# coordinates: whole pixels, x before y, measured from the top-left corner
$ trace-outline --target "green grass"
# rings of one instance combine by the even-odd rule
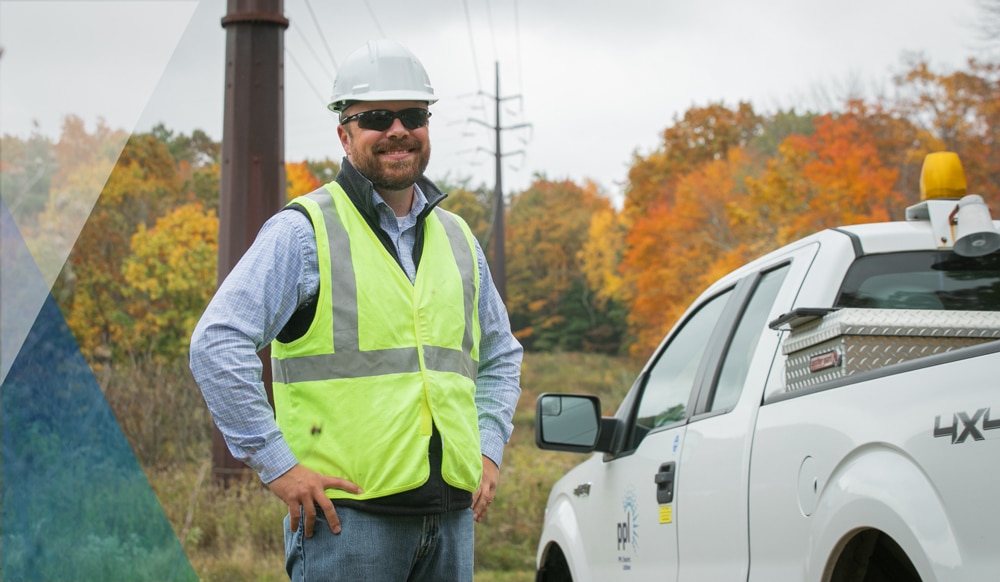
[[[265,582],[286,580],[281,527],[286,508],[252,473],[223,487],[211,477],[211,424],[199,392],[182,362],[173,367],[136,367],[98,373],[105,393],[198,576],[205,582],[254,581]],[[567,470],[583,460],[585,456],[537,450],[533,430],[535,399],[544,392],[570,392],[600,395],[605,414],[612,414],[638,371],[637,362],[599,355],[567,353],[563,354],[526,354],[522,374],[522,394],[514,419],[515,431],[505,453],[496,500],[483,523],[476,525],[476,582],[518,582],[534,580],[534,564],[547,496],[552,485]]]

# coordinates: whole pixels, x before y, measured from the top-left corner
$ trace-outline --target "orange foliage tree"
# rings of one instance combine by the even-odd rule
[[[529,350],[591,350],[612,352],[617,350],[621,325],[607,305],[601,309],[581,267],[580,253],[585,243],[593,214],[610,209],[610,202],[600,194],[596,185],[588,182],[582,187],[568,180],[559,182],[538,178],[527,190],[512,199],[506,236],[508,307],[515,334]]]
[[[286,199],[290,200],[299,196],[310,193],[323,185],[321,181],[314,176],[310,170],[306,161],[297,163],[285,162],[286,178]]]
[[[636,156],[630,169],[624,209],[625,219],[629,223],[648,209],[659,204],[671,204],[675,186],[680,177],[703,163],[724,158],[730,148],[745,146],[762,133],[764,118],[757,114],[749,103],[741,102],[733,110],[720,103],[689,109],[668,128],[664,131],[662,144],[657,150],[645,157]]]
[[[875,139],[855,114],[836,115],[826,114],[815,119],[815,132],[810,136],[790,136],[779,148],[779,155],[768,163],[767,169],[760,178],[749,178],[748,184],[752,193],[752,206],[775,235],[766,246],[773,248],[822,229],[841,225],[901,219],[906,200],[895,188],[899,173],[897,169],[886,167],[880,158]]]
[[[755,227],[753,209],[747,205],[747,191],[742,178],[751,168],[750,156],[741,148],[733,148],[722,158],[705,163],[681,177],[676,186],[673,202],[657,204],[635,221],[626,238],[627,248],[623,260],[623,270],[629,275],[632,288],[628,319],[635,342],[632,346],[632,355],[645,356],[649,354],[695,296],[716,278],[760,251],[754,236],[760,229]]]
[[[622,264],[628,299],[630,331],[635,340],[632,350],[635,355],[648,355],[696,295],[725,273],[776,247],[821,229],[842,224],[882,221],[900,217],[906,201],[896,188],[900,171],[883,163],[891,135],[908,135],[906,122],[894,122],[885,114],[854,103],[845,114],[788,118],[787,114],[779,118],[786,129],[769,127],[766,119],[754,139],[747,135],[746,146],[725,147],[726,155],[688,165],[685,171],[674,170],[672,194],[636,214],[628,230]],[[777,145],[760,145],[762,137],[786,135]],[[803,132],[800,121],[810,119],[811,129]],[[765,158],[763,154],[774,150],[773,157]],[[641,190],[641,185],[632,184],[633,191]]]
[[[923,155],[932,151],[948,150],[958,153],[962,161],[971,193],[983,195],[988,201],[1000,202],[1000,62],[985,62],[969,59],[967,69],[944,73],[934,72],[925,60],[910,61],[909,70],[895,79],[901,95],[895,102],[895,110],[927,134],[922,148],[914,156],[922,160]]]

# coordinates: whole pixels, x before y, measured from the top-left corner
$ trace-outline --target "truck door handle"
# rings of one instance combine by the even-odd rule
[[[654,478],[657,488],[657,502],[660,504],[672,503],[675,475],[676,462],[669,462],[661,465]]]

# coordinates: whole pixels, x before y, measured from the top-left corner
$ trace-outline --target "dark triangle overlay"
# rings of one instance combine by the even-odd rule
[[[2,512],[0,531],[0,578],[4,581],[39,580],[109,581],[116,580],[196,581],[197,577],[104,396],[52,296],[48,295],[0,389]],[[5,283],[17,280],[45,286],[33,260],[5,262]],[[5,221],[3,232],[3,251],[6,256],[27,256],[20,235]],[[17,309],[8,302],[3,309]]]

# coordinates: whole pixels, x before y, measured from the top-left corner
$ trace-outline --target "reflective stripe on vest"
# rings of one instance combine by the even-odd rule
[[[324,215],[331,259],[333,296],[344,299],[333,302],[333,344],[335,353],[284,360],[272,358],[273,382],[288,383],[332,379],[355,378],[376,375],[419,371],[419,359],[416,348],[359,351],[357,291],[351,258],[349,237],[334,208],[333,199],[324,188],[307,196],[317,202]],[[470,356],[473,348],[473,314],[476,290],[473,284],[474,277],[462,277],[471,283],[464,286],[465,330],[461,351],[431,346],[424,346],[425,365],[432,370],[458,373],[474,381],[477,375],[478,363]],[[445,211],[434,210],[446,232],[460,272],[473,273],[476,268],[475,261],[464,232],[454,217]]]
[[[436,208],[424,220],[423,256],[415,280],[411,282],[337,183],[333,183],[293,202],[306,209],[314,226],[320,273],[320,285],[314,318],[304,336],[286,343],[276,340],[272,345],[272,374],[278,425],[299,462],[315,471],[352,480],[365,491],[359,495],[328,489],[329,497],[364,499],[394,494],[420,486],[429,476],[427,449],[434,424],[442,435],[442,477],[448,484],[473,492],[479,483],[481,466],[475,387],[480,334],[478,316],[479,273],[473,234],[460,218]]]

